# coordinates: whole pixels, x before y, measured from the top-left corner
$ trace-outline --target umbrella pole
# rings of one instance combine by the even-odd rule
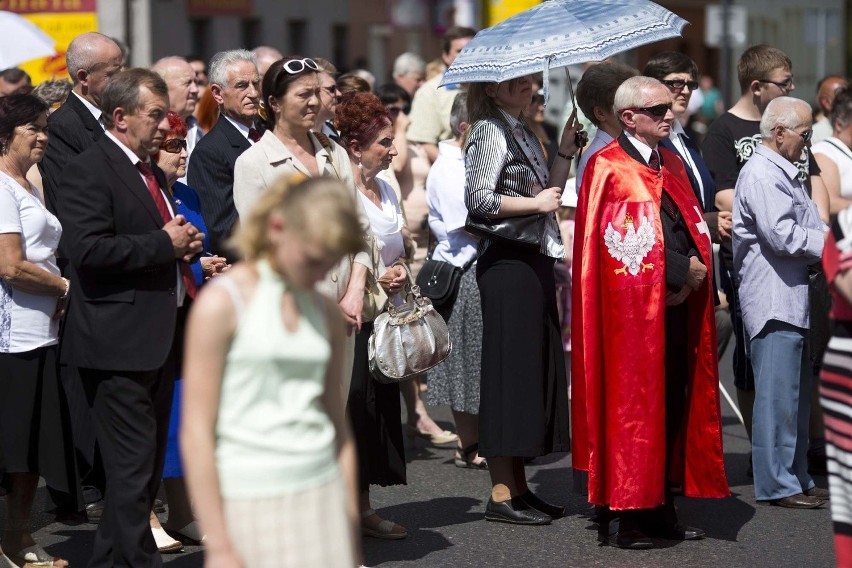
[[[574,94],[572,81],[570,75],[569,66],[564,67],[565,70],[567,81],[570,99],[572,106],[572,110],[576,110],[576,104]]]

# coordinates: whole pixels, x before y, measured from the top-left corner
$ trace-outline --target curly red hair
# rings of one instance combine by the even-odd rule
[[[368,146],[373,143],[382,129],[392,124],[392,120],[387,109],[377,95],[370,92],[353,92],[343,96],[335,111],[335,124],[347,149],[351,141],[357,141],[362,148]]]

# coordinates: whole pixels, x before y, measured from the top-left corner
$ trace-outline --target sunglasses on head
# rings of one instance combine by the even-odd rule
[[[187,148],[187,143],[185,139],[166,139],[161,145],[161,149],[169,153],[176,154]]]
[[[694,91],[699,87],[699,83],[697,81],[689,80],[675,79],[670,80],[661,80],[661,82],[671,88],[676,89],[683,89],[686,85],[690,91]]]
[[[672,103],[668,103],[662,104],[663,103],[656,105],[648,107],[635,107],[624,109],[636,112],[646,112],[656,117],[664,117],[668,111],[672,109]]]
[[[292,75],[300,73],[307,69],[314,71],[321,71],[318,65],[312,58],[306,58],[302,59],[294,59],[288,61],[281,66],[283,70]]]

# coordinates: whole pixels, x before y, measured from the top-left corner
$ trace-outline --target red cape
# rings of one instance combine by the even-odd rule
[[[714,304],[712,294],[712,252],[708,229],[679,156],[658,146],[664,167],[658,172],[632,158],[615,140],[591,158],[584,174],[576,218],[572,302],[572,467],[589,472],[589,502],[617,510],[651,508],[664,504],[665,476],[665,257],[660,212],[662,189],[667,192],[681,213],[709,274],[702,287],[688,297],[689,321],[689,356],[688,399],[668,479],[681,483],[686,497],[725,497],[730,494],[723,463]],[[640,242],[640,246],[614,241],[614,231],[621,235],[621,241]],[[620,251],[629,257],[615,260]]]

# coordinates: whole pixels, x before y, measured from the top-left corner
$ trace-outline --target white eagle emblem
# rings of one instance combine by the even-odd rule
[[[623,267],[615,270],[615,274],[629,274],[636,276],[639,272],[654,268],[653,263],[643,263],[642,261],[652,249],[655,243],[656,235],[654,226],[644,214],[641,225],[635,230],[633,216],[628,213],[625,218],[623,227],[626,231],[624,235],[617,231],[610,222],[605,230],[604,241],[611,256],[616,260],[624,263]]]

